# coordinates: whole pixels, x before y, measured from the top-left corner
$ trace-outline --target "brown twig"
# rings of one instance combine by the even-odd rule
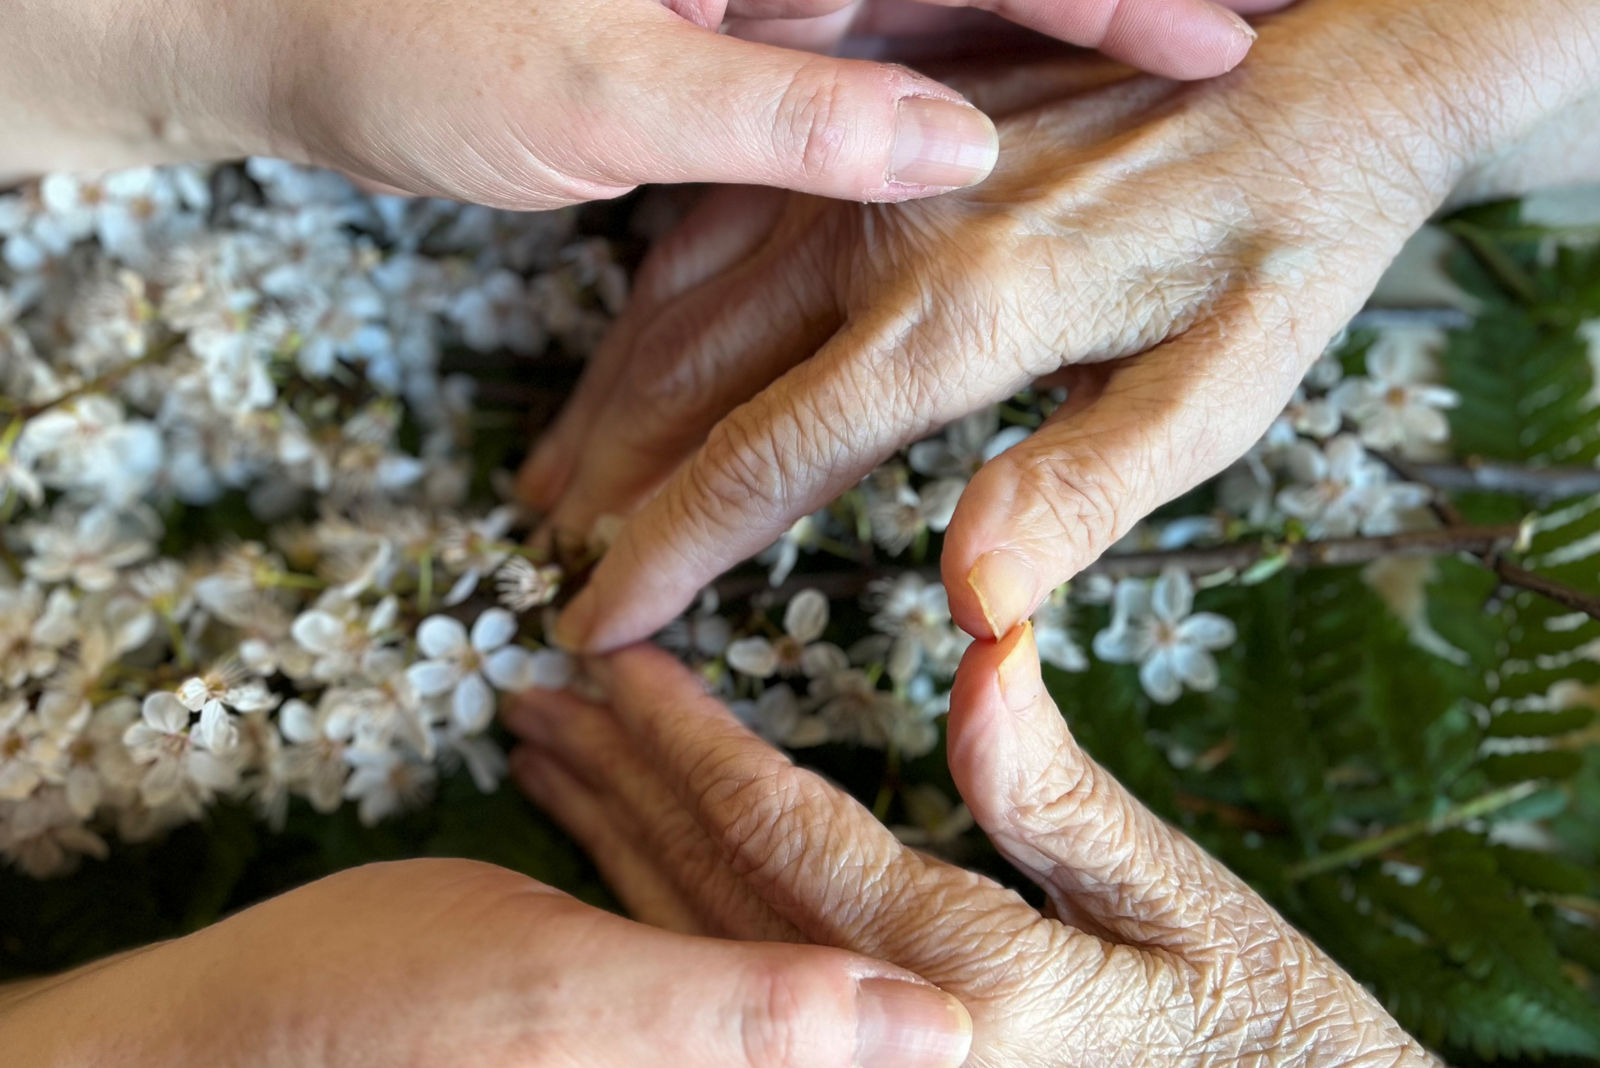
[[[1265,559],[1280,559],[1287,568],[1350,566],[1392,556],[1435,556],[1463,552],[1478,556],[1499,552],[1515,543],[1521,534],[1521,525],[1454,526],[1379,536],[1327,539],[1293,543],[1253,542],[1171,550],[1108,554],[1086,568],[1083,573],[1119,578],[1152,576],[1171,566],[1196,574],[1244,570]],[[783,600],[803,589],[814,588],[835,600],[859,594],[875,579],[903,573],[907,568],[866,568],[856,571],[796,575],[778,587],[770,587],[760,575],[735,575],[716,584],[715,590],[724,602],[757,596],[767,590],[774,600]],[[938,568],[929,566],[916,569],[935,582],[939,577]]]
[[[1505,555],[1506,545],[1498,545],[1473,554],[1507,586],[1526,590],[1545,597],[1571,610],[1581,612],[1600,621],[1600,596],[1586,593],[1538,574],[1514,563]],[[1425,485],[1434,490],[1429,508],[1444,526],[1446,532],[1468,530],[1465,517],[1450,499],[1429,482],[1423,469],[1397,457],[1382,454],[1381,458],[1400,478]]]
[[[1478,491],[1508,494],[1542,502],[1600,493],[1600,467],[1563,467],[1533,468],[1490,461],[1469,461],[1463,464],[1441,463],[1417,463],[1408,467],[1417,480],[1438,489],[1455,492]]]

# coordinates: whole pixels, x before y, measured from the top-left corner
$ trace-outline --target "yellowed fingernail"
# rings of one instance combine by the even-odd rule
[[[994,639],[999,640],[1031,615],[1042,598],[1037,573],[1029,560],[1010,550],[995,550],[981,556],[969,572],[967,583],[974,593]]]
[[[597,599],[592,587],[583,590],[578,596],[560,615],[550,640],[556,647],[571,653],[583,652],[589,639],[598,607]]]
[[[997,672],[1002,697],[1008,708],[1015,712],[1027,711],[1040,699],[1043,687],[1032,623],[1030,619],[1005,639],[1012,644],[1004,653]]]

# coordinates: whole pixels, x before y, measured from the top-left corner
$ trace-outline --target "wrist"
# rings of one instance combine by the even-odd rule
[[[269,78],[275,4],[211,4],[189,0],[140,0],[110,5],[97,0],[12,0],[0,49],[0,174],[34,174],[49,170],[98,170],[190,160],[227,158],[269,150],[272,106]]]
[[[1308,0],[1266,23],[1251,58],[1232,76],[1257,84],[1248,106],[1264,113],[1278,113],[1298,152],[1311,144],[1345,170],[1358,170],[1382,184],[1394,216],[1409,225],[1436,211],[1469,176],[1509,149],[1549,117],[1600,88],[1600,70],[1585,61],[1600,44],[1600,6],[1584,0]]]

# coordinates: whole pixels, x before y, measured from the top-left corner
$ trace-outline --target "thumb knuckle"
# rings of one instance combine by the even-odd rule
[[[739,1044],[744,1060],[753,1068],[809,1068],[812,1064],[827,1063],[826,1051],[840,1043],[836,1033],[841,1030],[840,1007],[848,996],[849,975],[819,954],[790,951],[780,960],[765,960],[754,967],[742,980],[744,1008],[739,1021]]]
[[[841,169],[853,169],[852,156],[870,147],[879,126],[887,130],[887,121],[873,121],[873,78],[863,68],[820,59],[800,66],[791,78],[774,112],[772,127],[773,149],[778,159],[794,165],[807,180],[820,181],[837,176]],[[888,109],[888,85],[881,94],[885,115]],[[874,184],[882,184],[881,168]]]

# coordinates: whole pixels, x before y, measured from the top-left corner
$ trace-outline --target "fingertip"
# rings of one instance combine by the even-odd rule
[[[1124,1],[1118,8],[1101,47],[1108,54],[1159,75],[1181,80],[1197,80],[1218,76],[1231,70],[1243,60],[1258,37],[1256,31],[1239,15],[1223,5],[1206,0],[1148,0],[1138,3]]]
[[[536,447],[518,470],[515,491],[518,499],[529,507],[541,512],[549,512],[557,502],[561,465],[551,439],[547,439]]]
[[[1028,620],[1046,595],[1036,565],[1029,556],[1012,549],[997,549],[982,554],[967,574],[965,581],[975,599],[989,636],[999,641]]]
[[[550,637],[551,643],[557,648],[572,655],[593,655],[607,650],[592,648],[591,635],[600,608],[600,595],[597,591],[595,579],[591,578],[590,582],[560,614]]]

